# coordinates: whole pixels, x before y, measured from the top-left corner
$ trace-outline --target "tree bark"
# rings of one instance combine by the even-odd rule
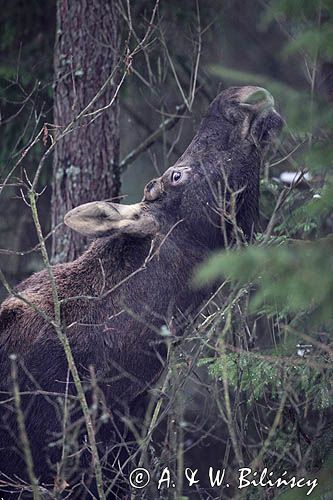
[[[57,0],[57,27],[55,53],[54,120],[56,127],[56,136],[88,105],[117,66],[119,59],[119,17],[115,2],[102,0]],[[74,130],[58,141],[55,149],[53,170],[52,223],[53,228],[63,221],[64,214],[75,206],[89,201],[108,199],[119,195],[120,185],[119,160],[119,106],[117,100],[97,118],[93,116],[81,119],[75,126]],[[63,225],[54,234],[52,245],[52,262],[63,262],[73,260],[81,254],[87,243],[82,236],[75,234]],[[117,82],[116,72],[110,83],[102,94],[90,108],[89,113],[108,105],[113,98]]]

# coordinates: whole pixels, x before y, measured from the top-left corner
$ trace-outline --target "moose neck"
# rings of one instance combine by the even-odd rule
[[[152,312],[155,324],[159,316],[163,325],[163,318],[170,309],[170,305],[176,306],[184,312],[196,304],[198,298],[194,292],[190,291],[190,281],[193,270],[208,254],[208,248],[190,239],[180,228],[181,223],[167,237],[163,234],[158,235],[152,244],[151,238],[136,238],[125,236],[101,238],[93,242],[86,252],[72,264],[75,268],[75,283],[71,282],[71,293],[75,295],[86,294],[96,296],[105,296],[105,301],[117,310],[121,301],[125,300],[128,309],[133,309],[136,314],[143,315],[145,310]],[[87,301],[87,307],[96,309],[96,301]],[[106,314],[110,315],[106,308],[100,307],[100,315]]]
[[[120,235],[116,235],[108,237],[99,238],[92,242],[84,254],[75,261],[76,266],[81,269],[92,271],[94,280],[99,283],[104,282],[105,286],[111,285],[112,286],[120,281],[127,275],[134,271],[143,265],[145,259],[148,254],[151,243],[151,238],[136,238]]]

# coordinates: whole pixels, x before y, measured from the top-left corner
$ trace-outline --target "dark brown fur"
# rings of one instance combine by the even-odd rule
[[[273,136],[281,127],[281,118],[273,109],[266,113],[259,113],[256,109],[244,110],[239,107],[239,100],[245,88],[234,88],[223,92],[212,103],[193,141],[173,168],[190,166],[189,180],[178,188],[168,185],[168,173],[147,185],[142,205],[157,221],[159,230],[155,235],[142,237],[111,232],[95,240],[84,254],[74,262],[58,265],[53,268],[60,300],[80,296],[61,305],[61,315],[82,380],[90,380],[89,366],[93,366],[107,408],[116,416],[126,411],[127,406],[154,384],[161,373],[166,355],[165,342],[158,332],[164,324],[180,334],[184,325],[183,318],[195,315],[203,301],[209,299],[209,291],[194,291],[189,284],[194,267],[213,250],[224,247],[226,243],[221,227],[221,211],[217,201],[219,192],[229,200],[230,194],[226,188],[226,180],[232,190],[240,190],[237,200],[237,222],[248,241],[252,236],[258,211],[260,164],[263,152]],[[67,365],[64,353],[53,327],[31,307],[15,296],[11,296],[2,304],[0,318],[0,382],[3,390],[10,390],[10,354],[17,354],[20,366],[24,366],[29,374],[20,369],[20,390],[35,390],[35,382],[45,391],[64,393],[67,374]],[[46,460],[47,453],[52,463],[59,461],[59,448],[53,448],[47,451],[45,447],[62,428],[54,407],[44,396],[23,399],[26,423],[35,463],[35,472],[41,481],[51,482],[55,472]],[[25,477],[25,466],[17,449],[20,443],[7,430],[11,428],[17,433],[12,403],[0,406],[3,428],[0,432],[0,447],[7,451],[0,453],[0,473],[15,474]],[[32,276],[17,287],[15,292],[53,319],[54,309],[48,273],[44,270]],[[226,222],[228,244],[235,238],[232,224]],[[110,429],[100,437],[106,447],[113,438]],[[142,267],[152,248],[155,255]],[[76,394],[71,383],[70,392]],[[115,287],[113,293],[106,293]]]

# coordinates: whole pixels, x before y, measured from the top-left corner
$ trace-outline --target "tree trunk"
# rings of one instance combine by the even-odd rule
[[[106,2],[102,0],[57,0],[57,27],[55,53],[54,122],[57,128],[56,135],[61,133],[68,124],[88,105],[117,66],[119,59],[119,17],[115,2]],[[119,164],[119,108],[117,100],[98,117],[94,115],[80,119],[75,125],[74,130],[60,139],[55,148],[53,174],[52,215],[52,227],[54,228],[63,221],[64,214],[73,207],[89,201],[108,199],[119,195],[120,185]],[[52,262],[63,262],[75,259],[81,254],[87,243],[82,236],[75,234],[63,225],[54,234],[52,245]],[[118,77],[114,76],[102,94],[89,109],[90,113],[107,105],[112,101]]]

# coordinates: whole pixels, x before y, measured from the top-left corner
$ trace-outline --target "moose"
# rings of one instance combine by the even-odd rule
[[[252,86],[226,88],[213,100],[192,141],[179,160],[160,177],[152,180],[146,185],[142,201],[131,206],[105,201],[93,201],[74,208],[67,213],[63,222],[71,229],[95,240],[76,261],[53,266],[53,274],[59,297],[62,327],[68,339],[81,380],[90,387],[93,369],[98,402],[104,408],[98,429],[97,440],[102,455],[120,439],[112,427],[125,413],[131,416],[132,410],[159,378],[165,366],[167,351],[164,337],[159,333],[165,324],[173,336],[181,335],[189,319],[194,318],[214,290],[205,288],[195,289],[190,285],[193,271],[212,251],[229,247],[239,242],[249,242],[254,235],[258,216],[260,165],[267,149],[282,128],[283,120],[274,108],[274,99],[266,89]],[[49,318],[54,318],[54,303],[48,271],[44,270],[33,275],[17,286],[14,292],[3,302],[0,311],[0,489],[18,480],[28,482],[12,394],[11,360],[15,354],[22,408],[36,476],[40,485],[53,487],[62,450],[63,408],[58,402],[64,394],[75,399],[76,392],[62,345]],[[73,484],[72,467],[60,473],[67,485]],[[74,425],[80,414],[76,410],[67,425]],[[87,399],[90,405],[93,395],[87,389]],[[91,455],[82,453],[86,461],[91,461]]]

